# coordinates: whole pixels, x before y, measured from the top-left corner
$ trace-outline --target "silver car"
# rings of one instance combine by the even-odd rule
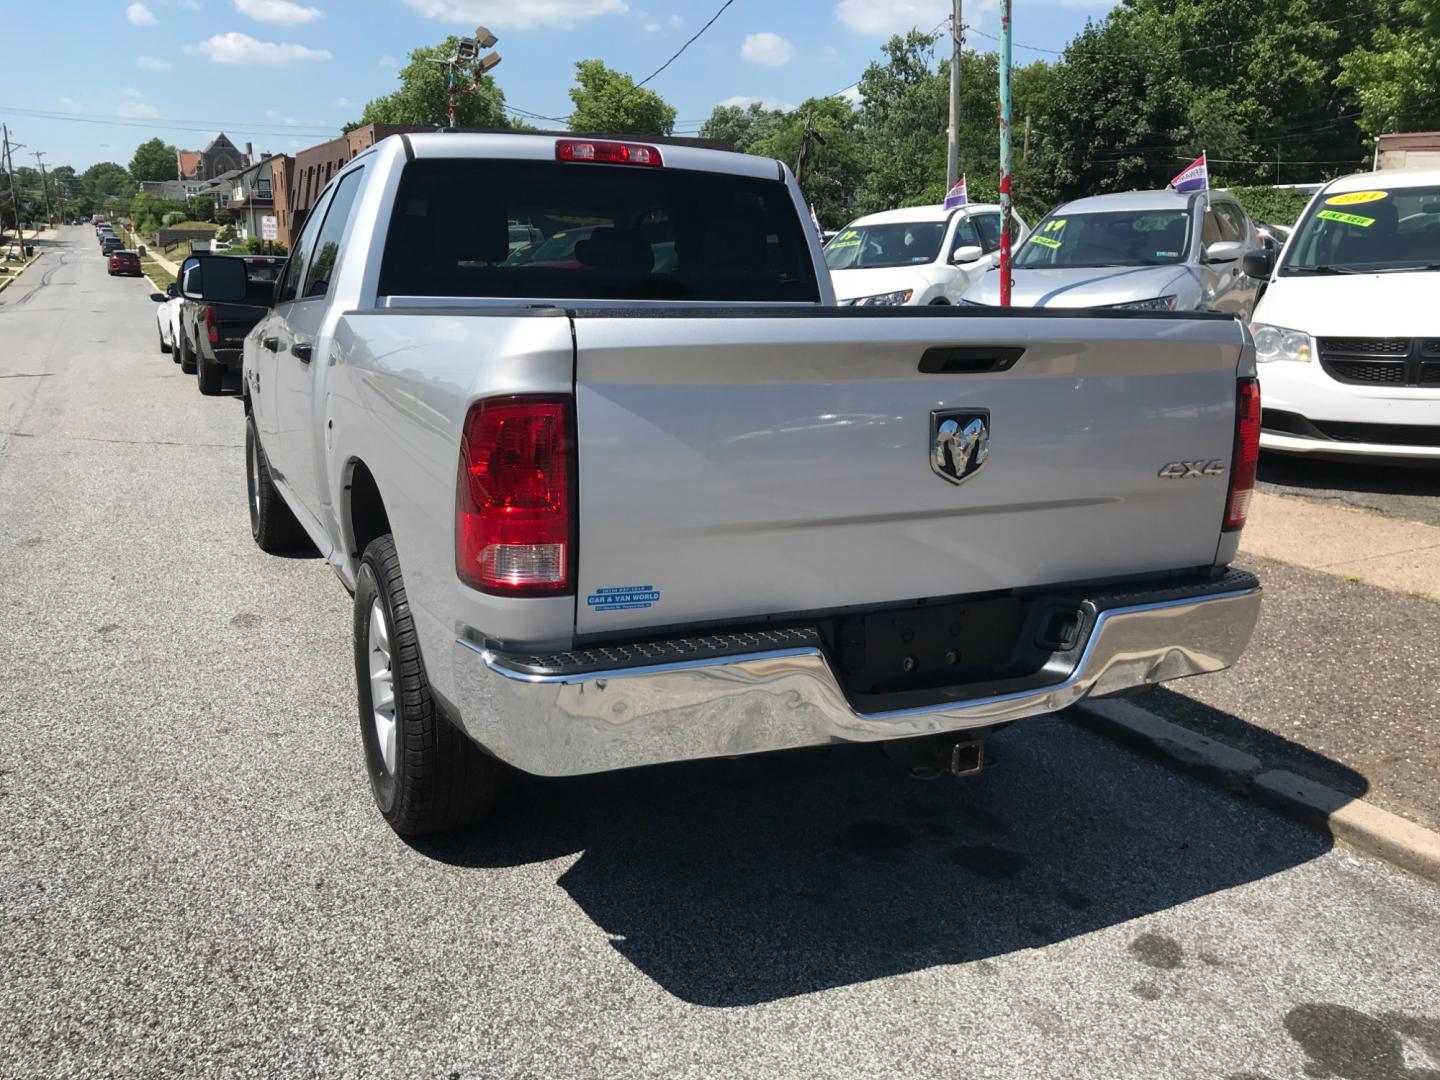
[[[1263,240],[1238,200],[1220,191],[1180,194],[1168,189],[1088,197],[1065,204],[1045,217],[1017,250],[1013,263],[1012,303],[1016,306],[1071,308],[1102,307],[1168,311],[1218,311],[1249,319],[1262,282],[1245,274],[1243,255],[1263,247]],[[999,270],[985,274],[966,291],[961,302],[984,305],[999,304]]]

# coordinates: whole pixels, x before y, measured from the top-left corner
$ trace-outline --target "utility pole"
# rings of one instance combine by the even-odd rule
[[[1030,143],[1031,127],[1031,115],[1027,112],[1025,117],[1023,146],[1022,151],[1022,162],[1028,161],[1028,152]]]
[[[477,26],[473,37],[460,37],[455,54],[447,59],[431,61],[445,67],[447,74],[447,127],[443,130],[456,131],[456,118],[459,95],[476,89],[482,76],[499,63],[502,57],[495,51],[483,57],[479,56],[479,49],[492,47],[499,39],[484,26]],[[459,78],[462,74],[472,79],[468,86],[460,87]]]
[[[15,219],[16,234],[20,241],[23,256],[23,234],[20,227],[21,221],[17,192],[13,169],[13,160],[10,142],[8,138],[8,126],[0,125],[0,138],[3,138],[4,160],[4,165],[9,181],[12,203]]]
[[[953,0],[951,27],[951,51],[949,112],[946,189],[947,193],[954,187],[959,178],[958,139],[958,122],[960,107],[961,75],[961,58],[963,43],[962,0]]]
[[[811,139],[824,145],[826,140],[813,125],[813,114],[812,110],[807,110],[805,117],[805,123],[795,169],[795,174],[797,186],[801,184],[809,160]]]
[[[36,157],[42,177],[42,189],[45,201],[47,223],[54,224],[55,219],[52,213],[51,204],[48,187],[48,181],[43,160],[44,152],[36,151],[32,155]]]

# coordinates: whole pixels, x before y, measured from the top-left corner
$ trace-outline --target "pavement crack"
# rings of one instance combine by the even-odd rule
[[[74,435],[62,435],[50,436],[38,433],[4,430],[0,430],[0,436],[22,438],[62,438],[67,441],[79,441],[114,444],[145,446],[164,446],[190,448],[212,448],[235,449],[244,448],[242,443],[197,443],[168,440],[124,439]]]
[[[0,379],[13,378],[37,378],[52,377],[54,373],[14,373],[12,374],[0,374]]]

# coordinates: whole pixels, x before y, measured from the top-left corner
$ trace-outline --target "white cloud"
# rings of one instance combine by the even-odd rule
[[[302,61],[328,60],[332,56],[328,50],[316,50],[298,44],[263,42],[244,34],[232,31],[224,34],[218,34],[193,46],[185,46],[187,52],[198,53],[215,63],[252,66],[275,66]]]
[[[605,15],[623,15],[630,10],[625,0],[405,0],[408,6],[424,16],[445,21],[473,25],[480,23],[496,30],[507,29],[523,30],[546,26],[570,27],[581,21]]]
[[[386,54],[379,58],[378,66],[383,69],[393,69],[397,67],[397,62],[393,56]]]
[[[782,66],[792,60],[795,52],[794,47],[788,40],[772,32],[748,33],[743,41],[740,52],[741,58],[749,62],[772,67]]]
[[[289,0],[233,0],[236,10],[242,14],[261,22],[287,24],[301,24],[311,22],[321,17],[322,13],[318,8],[302,6]]]
[[[835,95],[845,100],[853,107],[859,107],[862,102],[862,95],[858,85],[846,88]]]
[[[927,32],[949,15],[952,7],[950,0],[839,0],[836,9],[837,18],[855,33],[887,37],[894,34],[902,34],[912,29]]]
[[[716,103],[720,107],[730,107],[747,108],[752,104],[758,104],[767,109],[776,109],[787,112],[793,111],[797,106],[793,103],[772,97],[761,97],[741,95],[735,95]]]
[[[681,16],[673,14],[669,18],[669,23],[672,28],[678,28],[683,25],[683,20]]]
[[[133,88],[124,88],[121,92],[124,96],[136,99],[143,98],[143,93],[137,89]]]
[[[356,108],[356,103],[345,97],[336,97],[332,103],[334,108],[338,110],[346,110]]]
[[[158,109],[147,103],[135,101],[128,101],[120,104],[115,111],[116,117],[131,119],[151,119],[156,118],[160,115]]]
[[[148,26],[157,24],[157,19],[147,5],[137,0],[129,5],[126,9],[126,17],[133,24],[139,26]]]
[[[172,66],[170,62],[166,60],[146,55],[141,55],[136,58],[136,65],[141,68],[151,70],[160,71],[169,70]]]
[[[656,22],[647,22],[642,25],[643,30],[648,33],[654,33],[660,31],[662,28],[660,24]]]

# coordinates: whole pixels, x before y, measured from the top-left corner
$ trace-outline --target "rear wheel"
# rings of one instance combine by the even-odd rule
[[[361,560],[354,600],[355,655],[361,736],[373,797],[383,817],[401,836],[415,836],[456,828],[482,819],[494,804],[502,778],[501,768],[440,713],[430,692],[393,541],[387,534],[370,543]]]
[[[269,553],[287,552],[303,546],[309,539],[274,484],[264,452],[259,440],[253,417],[249,415],[246,420],[247,489],[252,536],[259,547]]]
[[[225,368],[217,361],[208,359],[202,351],[197,354],[196,367],[197,384],[202,395],[211,396],[218,395],[222,390]]]

